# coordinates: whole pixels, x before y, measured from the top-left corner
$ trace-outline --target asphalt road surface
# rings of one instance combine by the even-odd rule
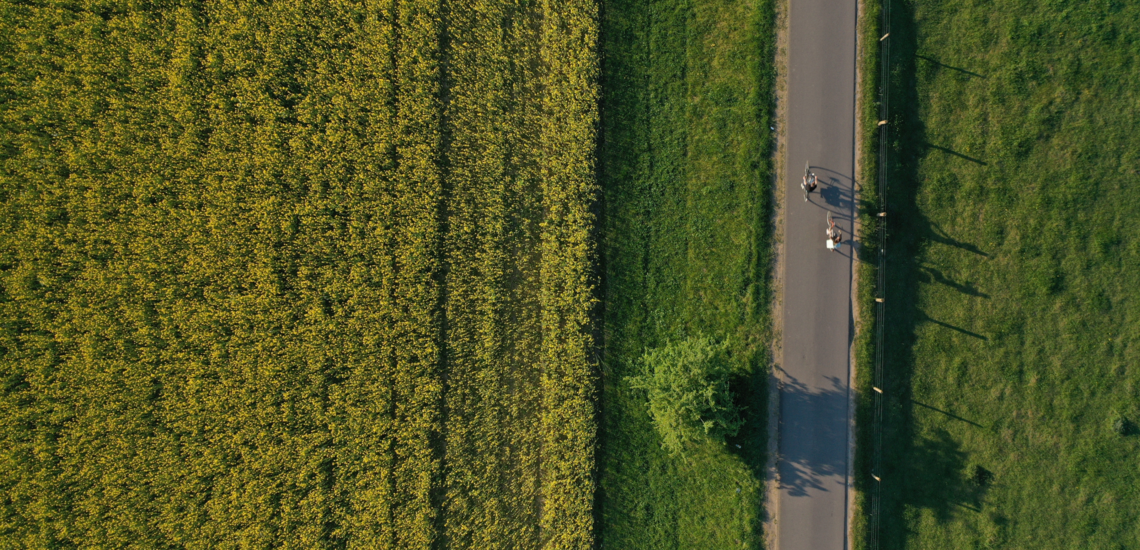
[[[789,22],[785,202],[785,238],[783,290],[783,351],[778,470],[779,478],[777,540],[778,550],[839,550],[847,547],[849,352],[853,328],[850,295],[853,259],[850,247],[853,211],[856,34],[856,0],[790,0]],[[826,212],[831,211],[846,240],[838,253],[826,249]],[[819,179],[819,186],[805,203],[800,184],[806,161]]]

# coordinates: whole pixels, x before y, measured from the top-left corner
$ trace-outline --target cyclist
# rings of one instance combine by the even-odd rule
[[[817,178],[815,174],[810,171],[810,163],[805,163],[805,174],[801,186],[804,192],[805,202],[807,202],[809,194],[817,188]]]
[[[826,232],[828,239],[826,242],[827,249],[838,252],[840,249],[842,242],[842,232],[835,224],[829,211],[827,216],[828,228]]]

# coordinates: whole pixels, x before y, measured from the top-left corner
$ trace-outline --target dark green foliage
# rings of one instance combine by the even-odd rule
[[[662,445],[671,453],[681,453],[687,444],[709,437],[717,441],[736,435],[742,423],[729,388],[729,377],[732,372],[727,343],[717,343],[707,336],[672,342],[661,348],[649,350],[640,358],[641,375],[629,378],[630,387],[647,392],[648,412],[662,440]]]
[[[1138,430],[1136,425],[1132,421],[1125,417],[1117,415],[1113,415],[1110,423],[1113,433],[1122,436],[1134,435]]]

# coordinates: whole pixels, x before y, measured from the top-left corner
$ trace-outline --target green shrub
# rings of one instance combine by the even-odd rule
[[[727,380],[732,371],[727,342],[718,343],[707,337],[690,338],[655,349],[649,350],[640,358],[641,375],[629,378],[632,387],[647,391],[649,413],[662,439],[662,446],[673,454],[680,453],[686,444],[706,437],[719,438],[735,436],[743,422],[733,401]]]
[[[1111,423],[1112,431],[1116,434],[1123,436],[1131,435],[1136,432],[1136,426],[1127,418],[1118,414],[1111,417]]]

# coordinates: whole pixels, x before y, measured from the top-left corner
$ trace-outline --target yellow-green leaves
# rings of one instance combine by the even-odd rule
[[[0,418],[0,543],[20,547],[83,545],[209,548],[586,548],[592,543],[592,454],[594,434],[588,323],[596,79],[595,4],[331,0],[312,2],[225,2],[171,6],[3,7],[0,118]]]

